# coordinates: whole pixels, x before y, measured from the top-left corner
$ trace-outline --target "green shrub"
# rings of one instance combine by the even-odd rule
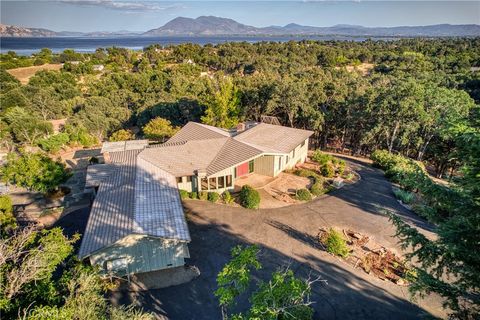
[[[16,219],[13,214],[13,203],[11,199],[8,195],[0,195],[0,237],[4,237],[7,235],[17,227]]]
[[[305,189],[300,189],[296,191],[296,199],[302,201],[308,201],[312,199],[312,196],[309,190]]]
[[[109,139],[110,142],[114,142],[125,141],[134,139],[134,135],[132,131],[123,129],[113,132]]]
[[[348,173],[345,177],[346,180],[350,180],[350,181],[354,179],[355,175],[354,174],[350,172],[351,173]]]
[[[405,204],[409,204],[413,202],[414,196],[413,194],[407,191],[399,189],[396,189],[392,192],[394,192],[395,196]]]
[[[311,186],[310,190],[311,194],[315,195],[313,196],[318,196],[324,194],[325,192],[325,190],[323,186],[323,182],[316,182]]]
[[[6,165],[0,168],[0,176],[4,182],[8,182],[17,186],[24,187],[28,189],[45,193],[56,189],[58,185],[66,181],[71,175],[67,170],[64,164],[53,160],[41,153],[31,153],[25,152],[19,154],[13,153],[9,153],[7,157],[7,161]]]
[[[323,166],[333,161],[334,157],[328,154],[323,153],[319,150],[316,150],[313,154],[311,158],[311,159],[319,164],[321,165],[319,166]]]
[[[437,184],[431,180],[422,164],[411,159],[398,155],[392,154],[387,151],[381,150],[373,152],[371,156],[374,166],[379,167],[385,171],[385,176],[394,182],[398,183],[405,191],[412,192],[418,192],[421,196],[423,202],[422,206],[412,209],[420,215],[427,218],[430,222],[437,223],[451,216],[458,208],[462,207],[464,201],[464,197],[461,192],[453,188]]]
[[[197,192],[190,192],[190,195],[189,195],[191,199],[198,199],[198,195]]]
[[[373,165],[380,168],[385,169],[392,167],[394,163],[395,165],[396,160],[394,155],[390,153],[386,150],[376,150],[371,154],[370,159],[373,161]]]
[[[66,133],[61,133],[50,136],[50,137],[38,140],[38,144],[41,149],[47,152],[56,153],[63,147],[70,142],[70,138],[68,134]]]
[[[64,130],[69,136],[70,143],[75,144],[79,144],[84,147],[90,147],[98,144],[98,139],[94,136],[88,133],[87,129],[83,127],[79,127],[71,125],[72,124],[67,124]]]
[[[336,167],[336,172],[340,175],[342,175],[344,173],[346,166],[346,162],[343,160],[337,160]]]
[[[204,191],[200,191],[198,194],[198,198],[201,200],[208,200],[208,192]]]
[[[312,170],[304,169],[298,169],[293,172],[293,173],[298,176],[303,177],[312,178],[316,181],[315,182],[323,181],[323,178],[316,172]]]
[[[248,185],[244,185],[241,190],[240,195],[240,202],[242,206],[246,208],[255,209],[259,207],[260,201],[260,195],[257,190],[253,189],[252,187]]]
[[[213,202],[211,203],[215,203],[219,200],[220,196],[217,192],[208,192],[208,201]]]
[[[182,200],[187,199],[189,198],[189,194],[188,191],[180,189],[179,190],[180,197]]]
[[[321,167],[321,172],[323,176],[330,178],[334,176],[335,172],[335,170],[332,164],[328,163]]]
[[[226,204],[230,204],[233,203],[234,199],[230,193],[229,191],[225,191],[223,194],[223,199]]]
[[[349,254],[349,250],[348,248],[345,240],[341,234],[332,228],[331,228],[328,233],[325,243],[327,251],[328,252],[341,257],[346,258]]]

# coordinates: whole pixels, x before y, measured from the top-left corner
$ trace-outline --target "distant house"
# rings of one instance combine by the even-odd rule
[[[96,194],[79,253],[80,259],[88,258],[92,264],[98,265],[107,273],[138,273],[164,269],[183,265],[189,256],[188,245],[190,238],[178,190],[222,192],[233,189],[236,179],[251,173],[273,176],[306,160],[308,148],[308,139],[314,132],[264,123],[251,123],[241,124],[234,130],[227,130],[193,122],[189,122],[164,144],[149,146],[147,140],[142,140],[104,143],[102,150],[106,163],[89,167],[87,172],[86,187]]]
[[[92,65],[94,66],[92,67],[94,71],[103,71],[104,69],[104,65],[100,64],[96,65]]]

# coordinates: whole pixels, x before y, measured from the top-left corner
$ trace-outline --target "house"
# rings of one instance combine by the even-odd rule
[[[103,71],[104,69],[104,65],[100,64],[97,64],[92,66],[93,71]]]
[[[241,124],[234,130],[227,130],[190,121],[165,143],[158,145],[148,145],[148,141],[141,140],[104,143],[102,148],[105,164],[90,166],[87,171],[86,188],[93,191],[95,197],[79,253],[81,259],[88,259],[107,273],[126,274],[146,272],[181,266],[189,256],[188,245],[190,237],[178,190],[223,192],[234,188],[236,179],[254,173],[276,177],[280,172],[306,160],[310,131],[263,123],[252,122]]]

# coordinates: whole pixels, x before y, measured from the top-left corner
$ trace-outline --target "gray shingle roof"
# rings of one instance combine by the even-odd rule
[[[148,144],[148,140],[127,140],[129,141],[109,142],[104,142],[102,146],[101,153],[110,152],[120,152],[124,151],[144,149]]]
[[[189,122],[176,134],[164,144],[146,149],[139,155],[154,164],[178,177],[194,174],[195,170],[206,171],[208,176],[232,166],[237,165],[262,154],[287,154],[309,137],[314,132],[304,130],[262,123],[258,124],[235,136],[222,129],[193,122]]]
[[[154,148],[148,148],[141,152],[139,157],[178,177],[183,176],[192,175],[195,170],[202,170],[207,168],[230,138],[224,137],[216,138],[202,140],[194,140],[183,142],[172,142],[168,141],[166,144],[160,145]]]
[[[244,162],[260,155],[264,152],[258,149],[230,138],[226,142],[218,153],[214,160],[210,163],[206,169],[207,171],[207,175],[211,175],[215,173],[233,166]]]
[[[177,142],[189,141],[196,140],[203,140],[221,138],[230,137],[230,133],[228,131],[218,128],[194,122],[188,122],[185,126],[172,137],[168,141],[168,143]]]
[[[250,145],[267,153],[273,152],[280,153],[288,153],[312,135],[312,131],[305,130],[269,124],[261,123],[235,136],[234,139]]]
[[[92,165],[88,166],[86,175],[86,179],[85,188],[93,187],[97,187],[98,186],[104,181],[114,172],[115,172],[116,167],[114,165],[110,164],[95,164],[97,165]]]

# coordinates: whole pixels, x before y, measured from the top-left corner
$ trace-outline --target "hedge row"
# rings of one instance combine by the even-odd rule
[[[234,200],[229,191],[225,191],[221,196],[219,193],[215,192],[199,191],[201,192],[189,192],[185,190],[181,189],[179,191],[180,196],[182,200],[188,199],[192,199],[207,200],[214,203],[218,202],[221,198],[226,204],[229,204],[233,202],[233,200]]]
[[[337,158],[331,155],[323,153],[319,150],[316,150],[312,155],[311,159],[316,162],[320,165],[320,171],[324,177],[333,177],[336,173],[342,175],[345,170],[346,166],[345,161]]]
[[[387,177],[392,181],[399,184],[405,191],[415,192],[420,194],[424,204],[416,206],[412,209],[432,222],[437,223],[447,218],[453,214],[463,206],[463,201],[467,201],[460,193],[453,189],[436,183],[431,180],[422,164],[411,159],[398,155],[392,154],[384,150],[378,150],[372,153],[371,158],[373,161],[373,165],[384,170]]]

